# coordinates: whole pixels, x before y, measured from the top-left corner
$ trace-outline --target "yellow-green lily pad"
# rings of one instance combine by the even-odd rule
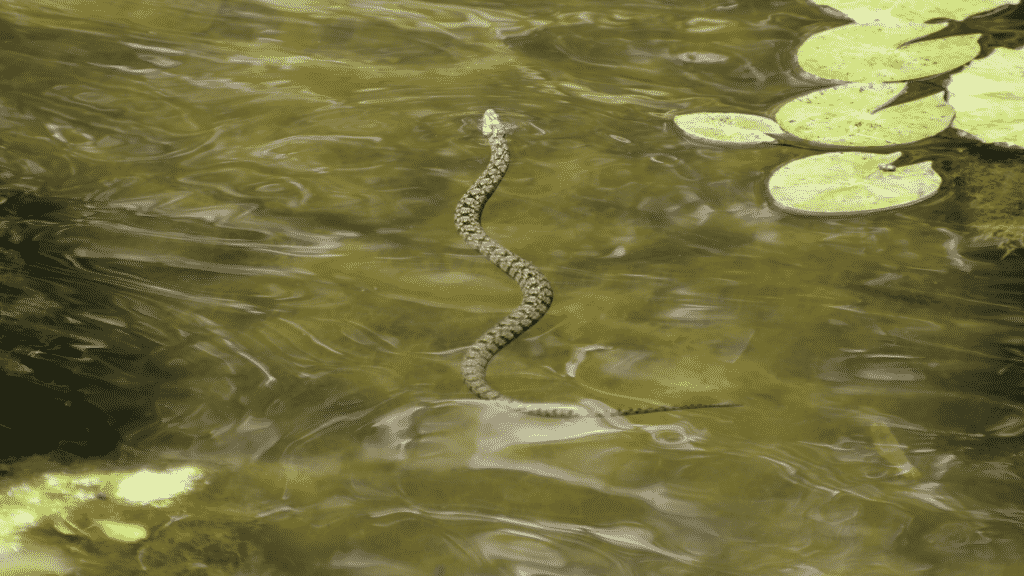
[[[735,146],[758,146],[776,144],[776,137],[786,134],[774,120],[762,116],[738,113],[693,113],[680,115],[674,118],[674,123],[686,136],[706,143]]]
[[[942,74],[965,64],[975,58],[980,53],[979,34],[958,35],[916,42],[912,41],[942,30],[946,23],[930,24],[910,22],[885,24],[849,24],[828,30],[810,37],[798,48],[797,56],[799,65],[806,71],[821,78],[851,82],[887,82],[917,79]]]
[[[907,22],[925,22],[929,20],[940,18],[959,21],[969,17],[994,11],[1008,5],[1017,5],[1020,0],[811,0],[815,4],[828,7],[859,23],[869,23],[877,21],[888,22],[902,21]]]
[[[777,123],[789,133],[809,141],[830,145],[856,147],[876,147],[906,144],[932,136],[948,127],[955,114],[953,107],[946,103],[941,92],[894,106],[885,107],[906,89],[906,83],[850,83],[831,87],[793,99],[781,107],[776,114]]]
[[[921,201],[935,194],[941,185],[941,178],[932,168],[928,161],[898,168],[892,166],[902,153],[878,154],[859,152],[839,152],[811,156],[789,162],[774,172],[768,182],[768,194],[779,208],[795,213],[813,215],[847,215],[865,213],[907,206]]]
[[[949,101],[958,111],[952,126],[986,142],[1016,147],[1024,147],[1024,51],[997,47],[985,58],[973,61],[963,70],[953,75],[948,82]]]

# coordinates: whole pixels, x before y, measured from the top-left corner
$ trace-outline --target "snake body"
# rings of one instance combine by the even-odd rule
[[[517,282],[523,294],[522,302],[514,311],[485,333],[468,349],[461,366],[464,381],[471,391],[482,399],[500,401],[515,411],[543,417],[572,418],[582,416],[579,411],[569,408],[553,408],[509,399],[492,388],[486,381],[486,368],[492,358],[503,348],[539,321],[548,310],[553,300],[553,292],[549,281],[534,265],[502,246],[487,235],[481,224],[483,210],[487,201],[495,191],[509,167],[510,159],[505,136],[512,126],[502,124],[495,110],[488,109],[483,116],[481,131],[488,138],[491,152],[489,165],[459,201],[455,214],[456,227],[464,240]],[[633,415],[686,409],[737,406],[737,404],[697,404],[677,406],[660,406],[611,411],[608,415]]]

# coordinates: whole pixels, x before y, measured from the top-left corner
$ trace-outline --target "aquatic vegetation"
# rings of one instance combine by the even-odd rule
[[[925,200],[939,191],[942,178],[933,170],[930,161],[897,168],[892,165],[903,153],[881,154],[859,153],[831,153],[807,157],[790,162],[772,174],[768,184],[769,191],[778,205],[788,211],[809,214],[852,214],[906,206]],[[822,183],[820,174],[828,174],[830,178]]]
[[[916,22],[853,24],[852,23],[822,32],[811,37],[798,49],[797,60],[803,70],[819,78],[849,82],[894,82],[927,77],[946,73],[973,60],[979,53],[981,48],[978,41],[982,34],[963,34],[928,40],[923,39],[946,28],[946,23],[931,24]]]
[[[954,118],[954,109],[946,103],[941,92],[895,105],[891,104],[906,92],[907,86],[905,82],[889,83],[850,83],[827,88],[790,100],[776,112],[775,120],[787,132],[797,137],[823,145],[850,147],[877,147],[907,144],[935,135],[948,127]]]
[[[969,142],[982,142],[1009,149],[1024,149],[1024,51],[998,47],[979,60],[981,34],[940,35],[949,28],[948,23],[926,23],[930,18],[977,19],[1015,2],[922,2],[884,3],[840,0],[818,3],[832,14],[855,22],[811,35],[797,51],[797,62],[811,80],[841,82],[782,103],[772,119],[754,115],[715,112],[683,114],[673,119],[684,135],[695,141],[728,147],[755,147],[787,142],[815,148],[888,148],[919,142],[951,128]],[[794,160],[776,169],[768,184],[768,195],[780,209],[810,215],[849,215],[910,206],[936,193],[941,182],[928,161],[902,167],[890,165],[898,156],[853,171],[841,167],[861,166],[868,157],[864,152],[842,151]],[[992,180],[984,186],[967,186],[973,211],[970,223],[985,238],[995,238],[1007,254],[1024,245],[1024,209],[1013,186]],[[906,81],[940,77],[946,73],[941,90],[918,90],[921,96],[914,98]]]
[[[71,570],[71,560],[56,548],[45,548],[46,540],[77,541],[82,545],[99,546],[137,543],[147,538],[182,512],[177,506],[177,498],[192,491],[205,473],[192,465],[160,471],[144,470],[120,472],[76,474],[48,473],[10,487],[0,497],[0,566],[6,574],[28,573],[41,565],[61,574]],[[25,537],[30,531],[34,537],[26,543]]]
[[[922,22],[939,18],[954,20],[962,20],[972,16],[997,10],[1009,5],[1015,5],[1020,0],[932,0],[928,1],[914,0],[812,0],[814,4],[824,7],[827,11],[860,23],[868,23],[877,21],[888,22]]]

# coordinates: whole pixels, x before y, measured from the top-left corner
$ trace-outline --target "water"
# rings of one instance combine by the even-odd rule
[[[674,114],[698,111],[764,112],[813,85],[796,73],[792,56],[804,37],[839,23],[799,2],[474,3],[185,2],[3,1],[0,118],[3,184],[67,203],[60,217],[32,224],[40,255],[29,281],[44,312],[20,311],[22,326],[73,340],[87,360],[52,359],[111,386],[93,402],[128,413],[121,446],[103,458],[32,459],[9,467],[5,488],[41,474],[200,465],[207,482],[172,509],[177,519],[92,507],[74,524],[87,527],[72,536],[43,525],[28,540],[79,574],[445,575],[1004,575],[1024,569],[1024,504],[1021,487],[1022,259],[972,244],[963,200],[949,184],[934,198],[908,210],[844,219],[795,218],[770,209],[761,191],[772,168],[809,152],[790,147],[726,151],[684,143],[671,126]],[[519,400],[618,405],[737,401],[744,407],[564,422],[510,414],[469,396],[458,376],[462,350],[518,303],[517,286],[460,240],[453,225],[454,204],[487,163],[488,150],[476,124],[487,107],[519,127],[510,137],[512,168],[484,215],[489,233],[540,267],[553,282],[556,303],[547,317],[491,363],[492,386]],[[100,514],[149,527],[145,542],[111,542],[88,525]],[[913,152],[955,162],[953,150],[933,142]]]

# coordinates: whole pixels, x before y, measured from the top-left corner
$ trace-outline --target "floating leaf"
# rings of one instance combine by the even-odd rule
[[[954,116],[954,109],[944,101],[942,92],[894,106],[882,108],[901,94],[906,87],[906,83],[851,83],[828,88],[791,100],[776,113],[776,121],[787,131],[801,138],[818,143],[853,147],[898,145],[912,142],[932,136],[948,127]]]
[[[694,113],[676,116],[673,121],[685,135],[691,138],[705,142],[724,145],[741,145],[758,146],[776,143],[776,137],[785,133],[772,119],[761,116],[736,113]]]
[[[986,57],[972,62],[963,70],[953,75],[948,83],[949,101],[958,111],[953,127],[964,131],[985,142],[1002,144],[1019,147],[1024,146],[1024,55],[1021,51],[998,47]]]
[[[1020,0],[811,0],[816,4],[832,8],[858,23],[869,23],[874,21],[889,22],[923,22],[938,18],[954,20],[963,20],[974,15],[983,14],[1010,5],[1017,5]]]
[[[845,215],[871,212],[910,205],[936,194],[942,181],[927,161],[895,169],[891,164],[901,156],[900,151],[889,154],[876,154],[860,152],[838,152],[812,156],[787,163],[773,173],[768,184],[769,195],[780,208],[797,213],[821,215]]]
[[[904,22],[897,24],[850,24],[831,29],[810,37],[799,47],[797,55],[799,65],[808,72],[822,78],[854,82],[882,82],[908,80],[943,74],[969,62],[979,54],[980,46],[977,41],[981,34],[959,35],[910,43],[914,40],[942,30],[947,24],[929,24]]]

